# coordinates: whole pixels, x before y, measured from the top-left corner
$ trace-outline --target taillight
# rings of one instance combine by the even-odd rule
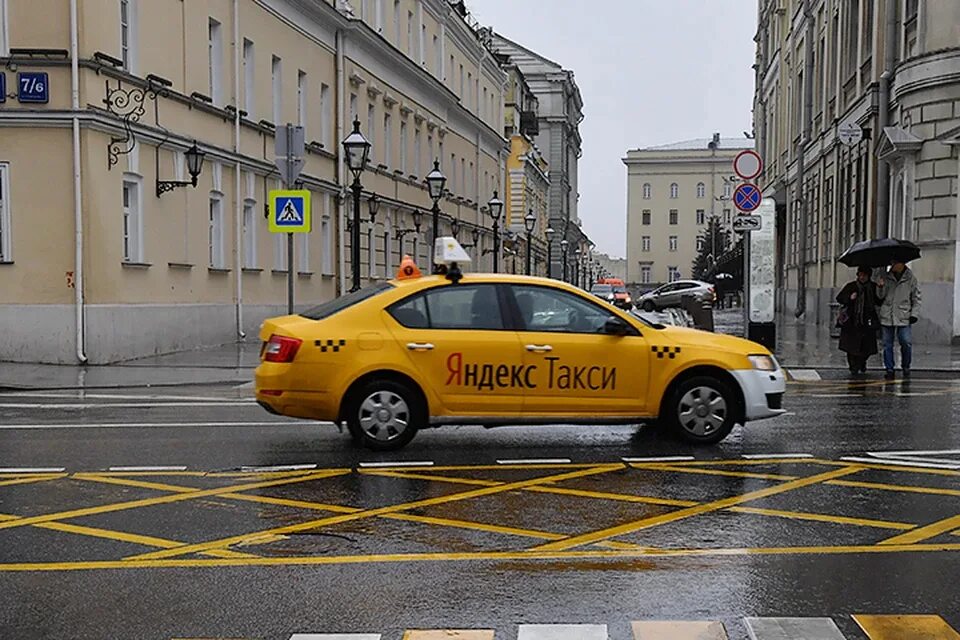
[[[273,334],[263,349],[263,358],[265,362],[287,363],[292,362],[303,341],[299,339]]]

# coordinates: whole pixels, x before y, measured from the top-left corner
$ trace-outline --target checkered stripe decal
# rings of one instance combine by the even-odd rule
[[[681,347],[677,346],[675,347],[665,346],[661,347],[655,346],[651,347],[652,352],[656,354],[658,359],[662,359],[666,356],[673,360],[681,351]]]
[[[347,341],[340,339],[342,340],[316,340],[314,345],[320,348],[321,352],[326,352],[331,351],[336,353],[340,351],[341,347],[345,347]]]

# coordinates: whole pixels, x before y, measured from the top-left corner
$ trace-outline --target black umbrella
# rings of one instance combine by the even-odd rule
[[[877,267],[889,265],[892,259],[896,259],[903,262],[907,262],[921,258],[920,249],[912,242],[890,238],[867,240],[856,243],[849,248],[838,258],[839,262],[852,267],[858,266]]]

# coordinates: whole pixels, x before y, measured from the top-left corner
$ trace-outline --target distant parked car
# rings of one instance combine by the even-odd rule
[[[611,282],[612,279],[606,279],[593,285],[590,290],[590,293],[618,307],[630,311],[633,307],[633,301],[628,291],[621,281]]]
[[[664,308],[681,306],[682,296],[693,295],[697,301],[713,303],[716,298],[714,284],[693,280],[679,280],[661,286],[642,295],[637,301],[637,305],[645,311],[653,311]]]

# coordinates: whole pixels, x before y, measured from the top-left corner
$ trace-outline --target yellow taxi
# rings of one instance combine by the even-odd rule
[[[737,337],[650,323],[566,283],[544,278],[498,274],[463,274],[454,263],[446,274],[423,276],[407,257],[396,280],[375,283],[298,314],[269,319],[261,326],[261,362],[255,373],[255,397],[262,407],[273,414],[345,424],[355,440],[374,450],[393,450],[407,445],[419,429],[444,425],[629,424],[654,422],[692,443],[713,444],[725,438],[736,424],[781,415],[786,377],[772,354],[763,346]]]

